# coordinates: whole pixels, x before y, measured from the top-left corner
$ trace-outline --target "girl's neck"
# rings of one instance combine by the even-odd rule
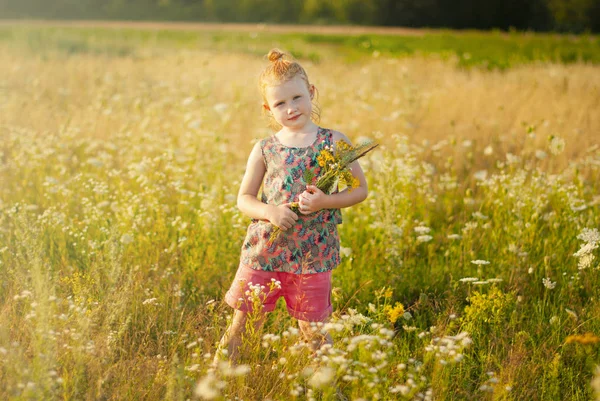
[[[288,128],[282,128],[276,135],[280,137],[303,137],[307,135],[315,135],[318,130],[318,126],[312,122],[306,124],[302,127],[295,130],[292,130]]]
[[[281,144],[287,147],[301,148],[305,148],[311,146],[316,141],[318,134],[319,127],[313,123],[311,129],[305,126],[302,130],[295,131],[291,131],[284,128],[277,133],[275,137]]]

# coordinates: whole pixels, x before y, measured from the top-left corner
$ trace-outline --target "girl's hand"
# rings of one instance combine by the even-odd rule
[[[268,219],[272,224],[284,231],[290,228],[294,225],[294,222],[298,219],[298,215],[290,209],[291,203],[287,203],[276,206],[273,206],[270,210],[269,214]]]
[[[308,185],[305,191],[299,195],[299,204],[300,212],[305,215],[315,212],[325,208],[326,200],[328,196],[322,191],[313,185]]]

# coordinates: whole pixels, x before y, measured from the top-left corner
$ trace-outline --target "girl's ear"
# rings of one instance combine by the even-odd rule
[[[315,88],[315,86],[311,84],[309,90],[311,100],[312,99],[314,98]]]

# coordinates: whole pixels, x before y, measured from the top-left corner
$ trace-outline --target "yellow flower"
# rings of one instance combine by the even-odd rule
[[[397,302],[393,308],[391,306],[387,305],[384,309],[387,315],[389,320],[391,323],[395,323],[398,319],[399,317],[403,315],[405,311],[403,306],[401,303]]]
[[[571,335],[566,338],[565,343],[566,344],[575,342],[578,343],[585,345],[599,343],[600,341],[600,337],[599,337],[594,334],[590,332],[588,332],[582,335]]]
[[[351,182],[349,186],[350,189],[359,187],[360,185],[360,183],[358,179],[354,176],[352,176]]]
[[[320,167],[324,168],[329,165],[336,161],[333,155],[329,150],[325,149],[323,149],[319,154],[317,157],[317,161]]]
[[[336,147],[337,153],[342,153],[350,151],[354,148],[353,147],[343,140],[339,140],[337,141],[336,142]]]
[[[355,178],[352,174],[350,170],[345,170],[341,172],[341,175],[340,180],[345,184],[349,191],[350,191],[354,188],[358,187],[360,184],[357,178]]]

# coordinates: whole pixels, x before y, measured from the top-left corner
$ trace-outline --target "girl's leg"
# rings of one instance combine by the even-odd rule
[[[214,357],[213,364],[215,367],[221,359],[222,354],[222,350],[227,349],[227,357],[232,364],[235,364],[239,355],[239,348],[242,343],[242,336],[246,331],[246,326],[249,313],[239,310],[235,310],[231,323],[221,339]],[[265,319],[265,314],[263,313],[253,322],[255,331],[259,331]]]
[[[298,320],[299,327],[305,339],[310,345],[314,353],[321,348],[325,344],[333,345],[333,342],[331,336],[328,332],[322,334],[320,328],[314,328],[311,326],[311,322],[308,321]],[[326,321],[322,322],[325,323]]]

